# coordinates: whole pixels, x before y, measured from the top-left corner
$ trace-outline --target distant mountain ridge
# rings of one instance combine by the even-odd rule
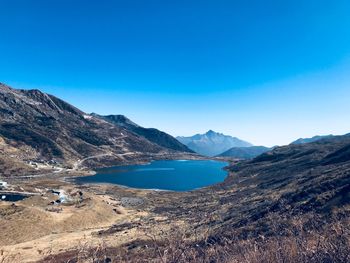
[[[250,143],[231,136],[209,130],[209,131],[204,134],[197,134],[193,136],[187,137],[182,136],[176,137],[178,140],[192,150],[200,154],[207,156],[215,156],[224,152],[228,150],[233,147],[247,147],[254,146]]]
[[[234,147],[221,154],[217,155],[219,157],[230,157],[240,159],[252,159],[272,149],[273,148],[270,148],[262,146],[252,146],[248,147]]]
[[[170,135],[157,129],[153,128],[145,128],[140,126],[129,119],[123,115],[110,115],[104,116],[93,113],[90,115],[101,118],[113,124],[123,127],[129,131],[141,136],[152,142],[157,144],[165,148],[178,151],[189,152],[194,153],[189,148]]]
[[[329,135],[317,135],[310,138],[300,138],[292,142],[291,144],[301,144],[314,142],[322,139],[325,139],[334,137],[335,136],[331,134]]]

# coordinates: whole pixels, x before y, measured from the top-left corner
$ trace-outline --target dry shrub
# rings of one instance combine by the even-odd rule
[[[239,230],[233,229],[229,234],[208,229],[202,230],[181,231],[177,229],[156,235],[147,234],[145,238],[131,242],[122,247],[114,248],[108,248],[103,243],[99,246],[82,245],[74,254],[59,255],[51,257],[51,262],[89,262],[93,263],[112,262],[122,263],[126,262],[141,263],[147,262],[162,263],[183,263],[187,262],[220,263],[302,263],[350,262],[350,234],[349,219],[346,217],[341,220],[329,222],[322,220],[320,216],[313,214],[309,215],[297,216],[281,219],[275,215],[265,219],[271,221],[269,235],[259,234],[253,238],[241,239]],[[286,219],[289,223],[288,228],[282,230],[280,223]]]
[[[2,250],[0,250],[0,263],[5,263],[20,262],[18,258],[19,258],[19,255],[11,255],[7,253]]]
[[[178,262],[205,262],[212,263],[216,262],[241,263],[245,262],[250,263],[278,263],[283,262],[287,263],[310,262],[337,262],[341,263],[346,262],[350,262],[350,232],[348,219],[343,221],[324,226],[320,229],[305,230],[302,224],[303,220],[295,220],[302,225],[295,225],[295,228],[284,232],[282,236],[277,233],[273,236],[266,237],[261,235],[253,239],[241,240],[235,237],[233,232],[232,237],[210,236],[199,242],[191,242],[182,237],[186,235],[180,235],[176,237],[163,239],[160,241],[154,240],[154,248],[158,253],[151,253],[154,256],[149,258],[152,262],[173,263]]]

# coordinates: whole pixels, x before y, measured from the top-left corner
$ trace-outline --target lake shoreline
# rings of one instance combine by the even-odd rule
[[[226,168],[230,164],[226,161],[209,159],[205,160],[197,160],[179,159],[177,160],[153,160],[147,163],[128,165],[121,165],[102,168],[96,170],[94,175],[70,178],[65,178],[65,181],[79,185],[92,184],[100,185],[104,184],[117,185],[121,187],[125,187],[138,190],[163,191],[191,191],[196,190],[216,184],[224,182],[229,175]],[[165,187],[158,187],[163,184],[162,180],[167,180],[170,178],[178,184],[186,184],[192,175],[196,178],[190,182],[191,186],[166,185]],[[129,178],[133,175],[137,181],[143,180],[150,181],[155,181],[156,187],[149,185],[149,182],[145,182],[145,187]],[[119,177],[124,177],[122,181],[118,181]],[[151,168],[145,168],[145,166],[149,166]],[[213,176],[217,177],[215,181]],[[176,178],[180,176],[181,178]]]

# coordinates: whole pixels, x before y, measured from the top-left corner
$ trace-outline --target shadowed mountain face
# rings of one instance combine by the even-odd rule
[[[263,228],[269,213],[287,213],[293,210],[302,213],[313,211],[323,214],[350,204],[350,136],[346,135],[321,140],[313,143],[293,145],[278,147],[251,160],[239,163],[230,167],[232,174],[224,183],[229,189],[233,186],[240,190],[226,197],[225,203],[230,204],[232,200],[239,200],[243,198],[251,202],[234,204],[231,208],[232,214],[226,216],[229,222],[227,232],[233,227],[244,226],[255,228],[257,233]]]
[[[189,137],[177,137],[178,140],[184,144],[189,148],[194,151],[200,154],[207,156],[215,156],[224,152],[233,147],[247,147],[252,146],[252,144],[234,137],[215,132],[211,130],[204,134],[199,134]]]
[[[252,146],[250,147],[234,147],[223,153],[218,155],[218,157],[230,157],[240,159],[251,159],[257,157],[257,156],[270,150],[272,149],[267,147],[261,146]]]
[[[317,135],[311,138],[300,138],[295,141],[294,141],[290,144],[301,144],[314,142],[319,140],[333,137],[335,135],[327,135],[319,136],[321,135]]]
[[[145,128],[138,125],[123,115],[112,115],[104,116],[98,115],[93,113],[92,115],[103,119],[111,123],[122,127],[138,135],[143,137],[152,142],[166,148],[177,151],[188,152],[194,152],[186,146],[170,135],[157,129],[153,128]]]
[[[116,125],[97,117],[86,114],[73,106],[51,95],[43,93],[38,90],[16,90],[0,83],[0,155],[4,156],[3,160],[9,157],[14,161],[24,162],[32,160],[55,161],[70,166],[82,159],[93,156],[104,156],[114,163],[118,163],[147,158],[159,154],[168,154],[172,151],[150,141],[144,137],[130,131],[125,127]]]
[[[277,147],[272,150],[261,155],[250,161],[245,162],[229,167],[234,174],[226,180],[226,184],[237,184],[243,189],[250,185],[256,185],[254,194],[260,195],[267,201],[269,195],[274,196],[271,200],[275,200],[273,205],[269,204],[269,209],[276,209],[276,211],[282,211],[283,207],[277,207],[284,202],[284,206],[289,205],[302,211],[316,210],[328,211],[333,207],[339,207],[350,203],[350,135],[336,136],[311,143]],[[247,188],[247,195],[250,190]],[[260,213],[257,209],[255,213]]]

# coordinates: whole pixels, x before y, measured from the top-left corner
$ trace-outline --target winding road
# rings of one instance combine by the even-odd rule
[[[75,163],[74,162],[73,169],[73,170],[77,170],[84,162],[90,159],[100,158],[101,157],[107,156],[111,156],[114,154],[110,153],[104,153],[106,154],[101,154],[87,157],[83,159],[79,160]]]

